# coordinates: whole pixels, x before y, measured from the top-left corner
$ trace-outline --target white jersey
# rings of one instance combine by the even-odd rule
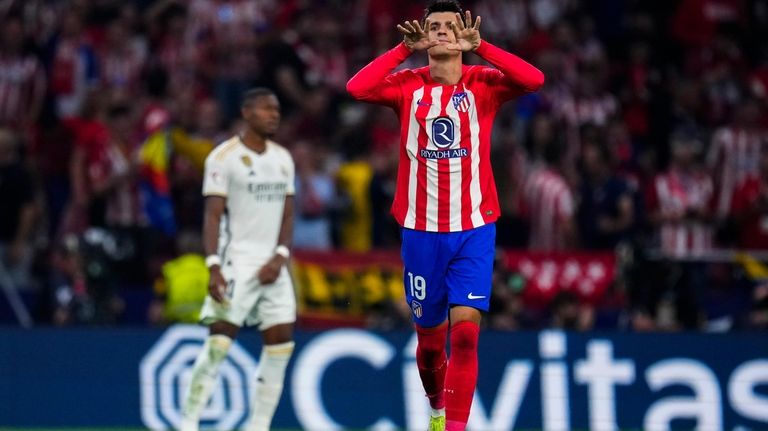
[[[294,181],[295,169],[291,155],[285,148],[272,141],[267,140],[266,149],[261,155],[246,147],[240,137],[236,136],[224,142],[212,151],[206,159],[203,196],[222,196],[226,198],[226,211],[221,223],[218,250],[223,262],[233,258],[238,265],[262,264],[272,257],[276,248],[283,217],[285,197],[294,194]]]

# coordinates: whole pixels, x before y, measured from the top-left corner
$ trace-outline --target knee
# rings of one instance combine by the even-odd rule
[[[475,352],[478,346],[479,330],[479,326],[473,322],[466,321],[455,324],[451,329],[451,352]]]
[[[210,335],[206,343],[208,358],[209,362],[213,364],[219,363],[225,359],[233,341],[230,337],[223,335]]]
[[[435,328],[424,328],[417,326],[416,329],[418,341],[417,352],[417,356],[421,357],[426,363],[436,362],[445,358],[445,349],[447,334],[447,324],[441,325]]]

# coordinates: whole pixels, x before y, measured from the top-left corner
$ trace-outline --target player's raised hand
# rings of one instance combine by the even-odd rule
[[[481,40],[479,29],[481,22],[481,16],[477,17],[474,23],[472,21],[472,17],[471,13],[468,9],[465,13],[465,20],[462,20],[460,13],[456,13],[456,21],[450,24],[456,38],[456,43],[447,45],[447,48],[452,50],[469,51],[477,49],[479,47]]]
[[[228,304],[228,299],[226,295],[227,283],[220,270],[219,265],[213,265],[210,270],[209,293],[212,298],[217,302],[223,304]]]
[[[428,29],[430,24],[430,20],[426,19],[423,29],[418,20],[406,21],[402,24],[398,24],[397,28],[404,36],[404,44],[412,51],[425,50],[437,45],[439,41],[435,40],[430,41],[426,29]]]

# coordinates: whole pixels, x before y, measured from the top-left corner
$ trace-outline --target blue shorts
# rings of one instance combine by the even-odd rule
[[[450,306],[461,305],[487,311],[489,306],[495,250],[496,226],[492,223],[471,230],[447,233],[426,232],[402,228],[402,248],[401,252],[404,265],[404,283],[406,299],[411,309],[414,322],[422,327],[434,327],[446,320]]]

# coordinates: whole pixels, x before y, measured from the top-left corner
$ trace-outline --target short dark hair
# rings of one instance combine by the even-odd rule
[[[423,22],[428,16],[433,13],[440,12],[449,12],[458,13],[462,16],[462,20],[464,20],[464,14],[462,8],[460,4],[457,0],[432,0],[424,10]]]
[[[264,87],[257,87],[248,90],[244,92],[241,98],[241,108],[249,104],[259,97],[268,96],[275,96],[275,93],[271,89]]]

